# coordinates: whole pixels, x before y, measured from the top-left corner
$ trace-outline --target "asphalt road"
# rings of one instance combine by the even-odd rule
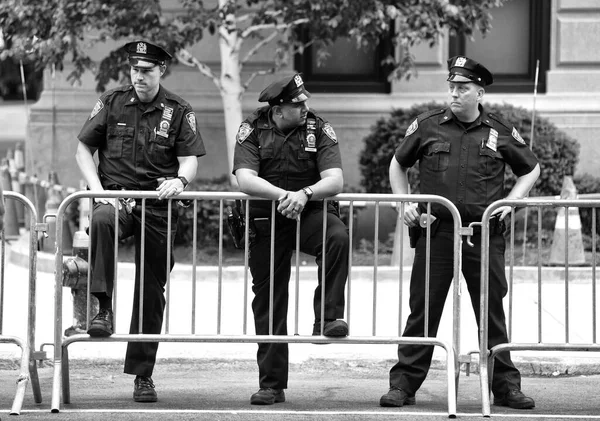
[[[160,360],[153,375],[160,401],[152,404],[135,403],[132,399],[133,378],[122,373],[121,362],[95,362],[83,360],[71,360],[71,404],[62,405],[59,414],[50,414],[52,367],[46,363],[39,371],[43,400],[42,404],[35,404],[29,385],[20,418],[35,420],[307,420],[378,420],[397,419],[400,415],[402,420],[447,420],[445,376],[443,371],[433,369],[417,396],[417,405],[401,408],[383,408],[378,405],[379,397],[387,391],[387,374],[392,361],[348,361],[312,360],[290,366],[290,382],[285,403],[263,407],[249,405],[249,396],[257,390],[258,375],[255,361],[209,360]],[[521,411],[492,406],[492,417],[504,420],[600,420],[600,402],[597,393],[600,376],[561,376],[556,377],[530,376],[523,378],[523,390],[536,399],[536,409]],[[461,376],[458,397],[458,418],[482,418],[478,375]],[[14,386],[17,374],[16,366],[5,366],[0,371],[0,419],[7,419],[14,394]]]

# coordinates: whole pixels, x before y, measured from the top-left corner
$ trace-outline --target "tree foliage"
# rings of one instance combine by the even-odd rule
[[[360,46],[373,46],[394,32],[394,43],[402,48],[399,57],[386,57],[385,62],[393,68],[392,77],[411,76],[413,61],[409,48],[420,42],[435,44],[445,29],[470,36],[476,31],[487,32],[490,27],[489,8],[502,6],[503,0],[394,0],[222,0],[211,2],[199,0],[180,0],[181,9],[165,12],[159,0],[3,0],[0,5],[0,24],[7,46],[1,53],[32,61],[43,67],[52,66],[61,71],[67,59],[75,66],[68,77],[75,82],[87,70],[95,71],[100,91],[112,79],[118,80],[126,66],[123,52],[117,48],[126,41],[142,38],[163,44],[172,51],[178,51],[201,42],[206,34],[223,37],[236,32],[236,43],[253,42],[248,55],[241,60],[240,67],[260,48],[275,45],[273,67],[261,70],[272,73],[289,62],[290,54],[303,51],[307,45],[312,45],[320,52],[319,59],[326,59],[325,48],[340,37],[350,37]],[[103,43],[112,40],[118,43],[117,47],[97,64],[89,55],[97,42]],[[221,78],[215,77],[209,69],[199,67],[200,71],[210,77],[218,85]],[[293,30],[301,26],[303,31]]]

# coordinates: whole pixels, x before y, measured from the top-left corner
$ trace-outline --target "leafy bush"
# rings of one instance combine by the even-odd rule
[[[360,164],[362,177],[361,184],[368,193],[391,193],[388,174],[389,163],[397,146],[402,139],[408,127],[420,113],[437,108],[445,108],[444,104],[433,102],[416,105],[408,109],[394,109],[389,118],[382,118],[378,120],[365,140],[365,147],[361,155]],[[533,150],[540,163],[541,175],[531,192],[531,196],[560,194],[564,175],[572,175],[578,160],[579,144],[547,119],[536,115]],[[531,135],[531,112],[523,108],[505,104],[484,104],[485,110],[499,115],[515,126],[525,141],[529,146]],[[418,164],[409,170],[409,178],[412,193],[419,193],[418,178]],[[505,184],[507,191],[511,189],[516,179],[507,165]]]

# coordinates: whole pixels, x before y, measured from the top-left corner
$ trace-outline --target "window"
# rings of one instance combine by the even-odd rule
[[[311,47],[307,48],[302,55],[296,55],[294,68],[303,73],[307,89],[311,92],[328,93],[391,93],[391,85],[387,79],[389,70],[380,64],[391,50],[391,42],[381,42],[378,46],[366,49],[357,47],[353,40],[345,38],[336,41],[328,50],[330,55],[322,65],[318,67],[316,49]]]
[[[492,29],[484,39],[480,33],[475,33],[473,42],[463,36],[450,37],[450,56],[465,55],[484,64],[494,75],[494,84],[487,88],[486,92],[499,93],[533,92],[535,80],[536,61],[539,60],[538,92],[546,92],[546,73],[549,68],[550,20],[550,3],[545,0],[519,0],[505,3],[503,7],[492,9]]]

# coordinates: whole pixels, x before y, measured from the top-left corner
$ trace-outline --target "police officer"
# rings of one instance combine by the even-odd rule
[[[487,86],[493,83],[493,76],[482,64],[463,56],[457,56],[448,60],[450,107],[420,114],[410,126],[391,161],[389,172],[392,189],[395,194],[409,194],[407,170],[419,161],[420,193],[440,195],[450,200],[458,208],[464,225],[481,220],[484,210],[493,202],[503,198],[505,164],[509,165],[518,179],[506,199],[525,198],[539,176],[540,170],[537,159],[513,126],[498,116],[485,111],[481,104]],[[432,204],[432,213],[438,218],[431,241],[429,316],[429,337],[436,335],[441,315],[453,275],[453,255],[447,251],[453,249],[453,222],[449,211],[443,207]],[[489,347],[508,342],[502,301],[507,292],[504,264],[505,243],[503,233],[503,221],[511,207],[501,207],[495,211],[491,223],[489,291]],[[433,347],[401,344],[398,348],[398,361],[390,371],[390,391],[380,398],[380,405],[397,407],[416,404],[415,394],[426,377],[432,359]],[[492,383],[495,404],[520,409],[534,408],[534,400],[522,394],[520,373],[515,367],[507,351],[498,356],[494,368]],[[410,285],[410,313],[403,336],[424,337],[426,239],[422,236],[417,240]],[[479,324],[481,248],[464,245],[462,249],[462,271],[465,278],[476,318]],[[418,227],[419,216],[425,210],[422,204],[407,206],[404,215],[404,223],[410,227]]]
[[[160,79],[166,69],[166,62],[172,56],[161,47],[144,41],[135,41],[123,46],[129,57],[131,84],[107,91],[100,97],[80,132],[76,157],[78,165],[92,192],[108,190],[157,190],[156,199],[146,199],[145,226],[145,256],[140,256],[141,224],[142,214],[141,201],[122,200],[118,202],[119,222],[119,240],[134,235],[136,251],[136,273],[134,299],[130,332],[139,333],[139,315],[140,259],[143,258],[144,270],[143,320],[142,333],[156,334],[161,332],[165,302],[164,293],[167,270],[167,234],[170,229],[172,247],[177,225],[177,212],[172,213],[171,226],[167,226],[168,200],[178,195],[196,175],[198,157],[206,153],[197,125],[194,112],[187,102],[160,85]],[[112,296],[114,281],[114,224],[115,200],[98,198],[94,205],[91,229],[91,293],[99,299],[99,312],[89,324],[89,336],[102,337],[113,334]],[[158,342],[130,342],[127,348],[124,372],[135,375],[133,399],[138,402],[155,402],[157,396],[151,376],[154,368]],[[97,152],[99,165],[96,167],[92,155]],[[175,264],[171,247],[171,268]]]
[[[313,327],[313,334],[340,338],[348,334],[348,325],[342,319],[345,305],[344,290],[348,272],[349,237],[346,226],[340,219],[337,209],[329,201],[327,212],[326,252],[323,257],[323,199],[342,192],[343,176],[338,140],[332,126],[309,109],[307,101],[310,96],[299,73],[272,83],[260,93],[259,102],[268,102],[268,106],[260,107],[242,123],[237,134],[233,170],[242,192],[271,200],[253,201],[250,205],[251,232],[249,262],[255,296],[252,304],[257,334],[269,334],[270,254],[274,253],[273,335],[287,335],[288,288],[291,256],[295,248],[297,221],[300,220],[300,250],[315,257],[318,268],[318,284],[314,296],[315,323]],[[285,401],[284,391],[287,387],[288,373],[288,345],[284,343],[259,343],[257,355],[260,390],[251,396],[251,404],[265,405]],[[321,322],[321,289],[325,287],[325,313],[323,326]],[[271,218],[275,219],[274,249],[271,250]],[[276,201],[276,212],[272,215],[271,208],[272,199]],[[322,279],[322,265],[325,265],[325,280]]]

